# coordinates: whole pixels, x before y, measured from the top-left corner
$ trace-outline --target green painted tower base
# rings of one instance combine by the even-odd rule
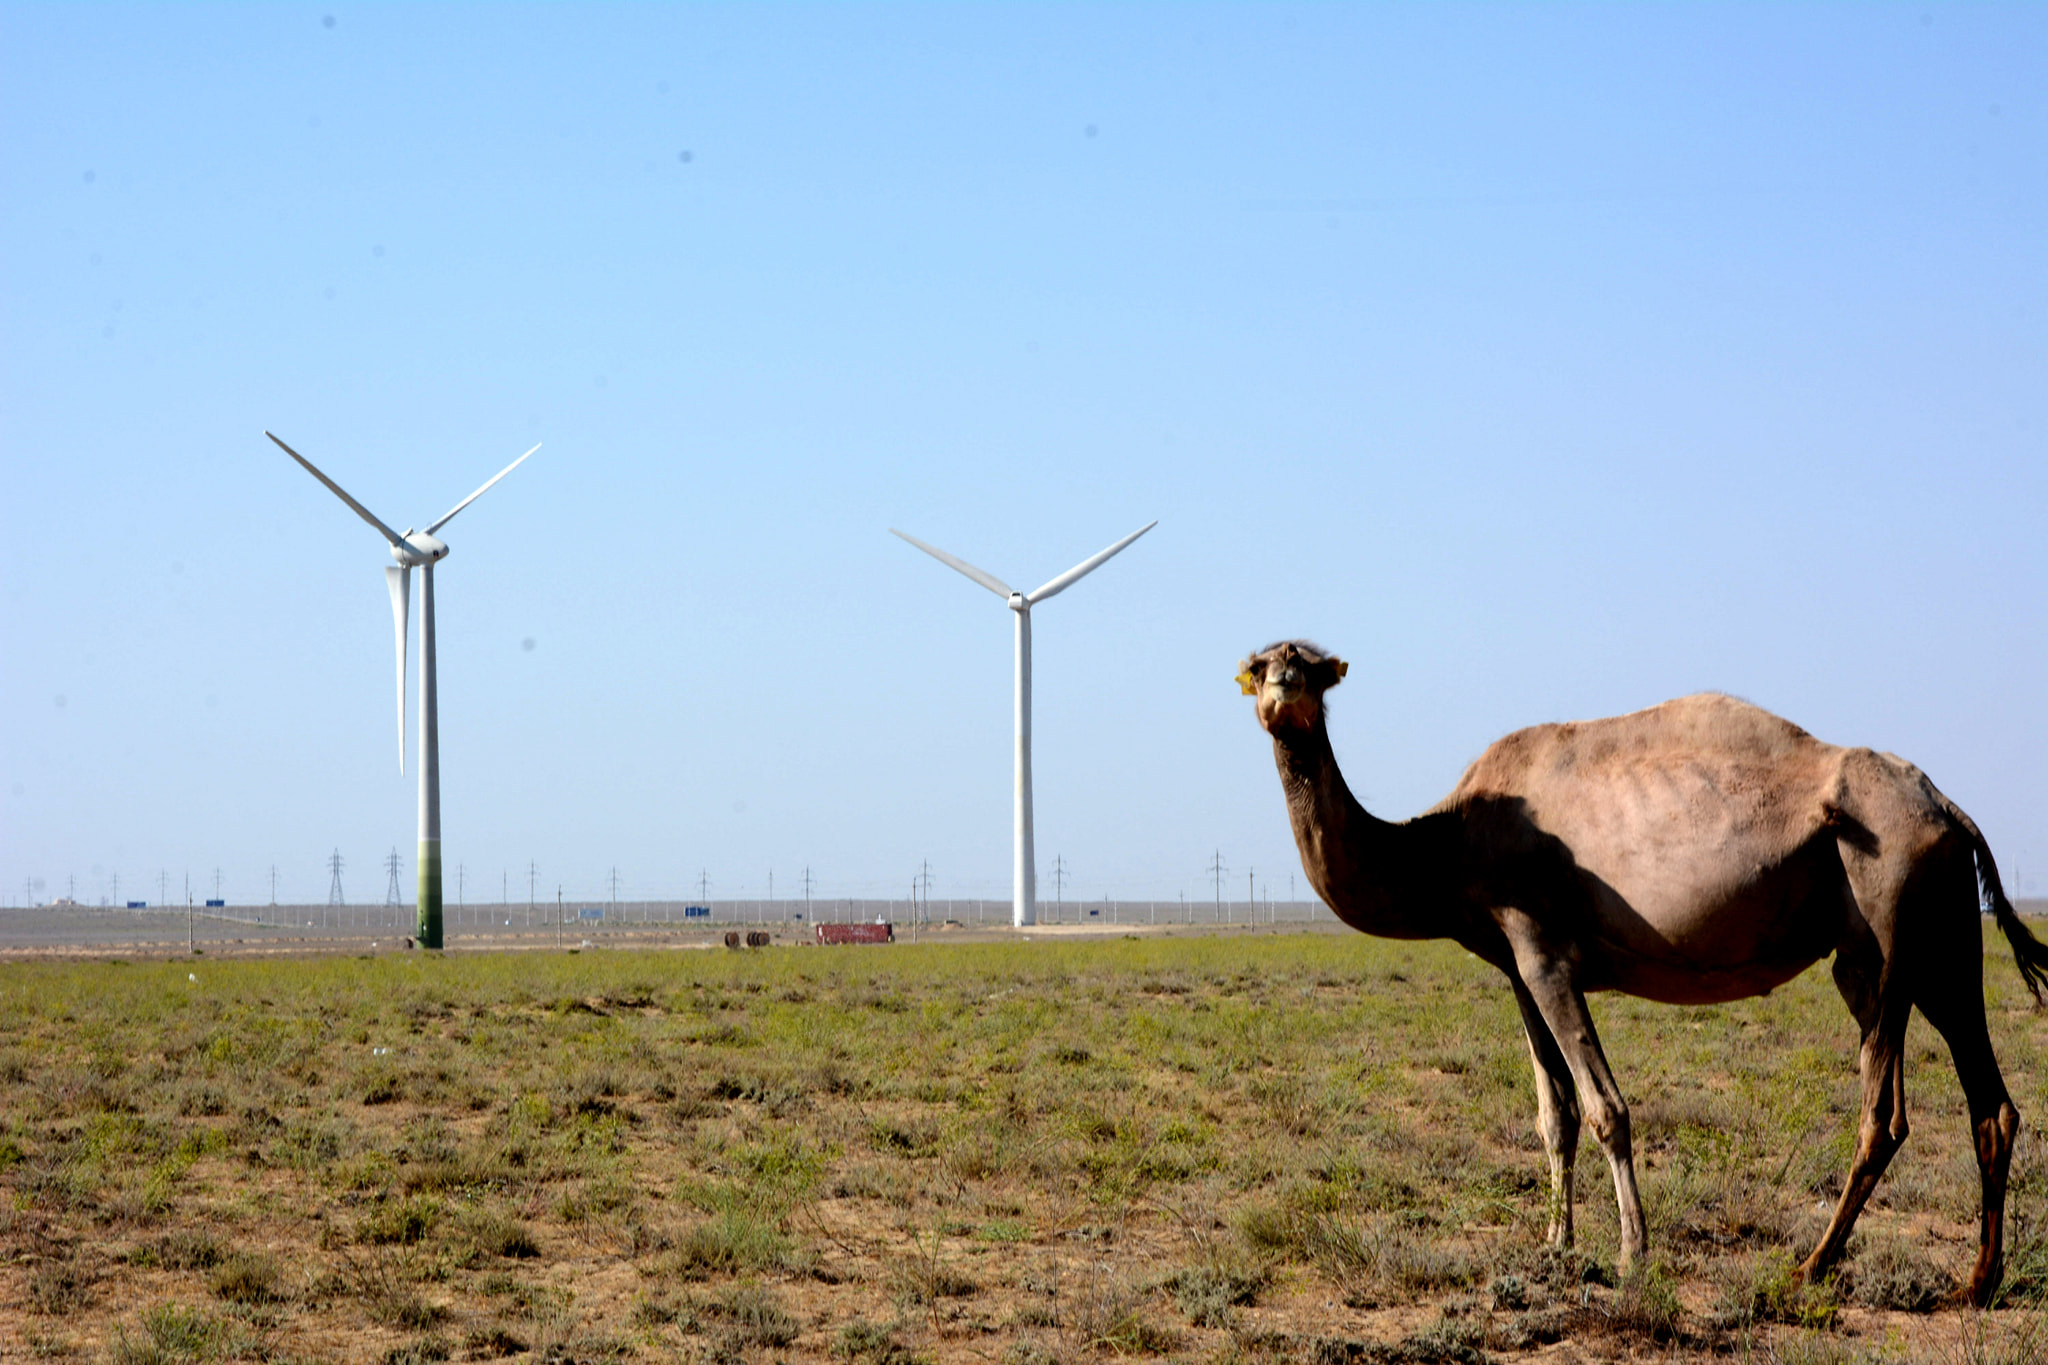
[[[416,940],[421,947],[438,950],[443,947],[442,885],[440,845],[438,840],[424,840],[419,843]]]

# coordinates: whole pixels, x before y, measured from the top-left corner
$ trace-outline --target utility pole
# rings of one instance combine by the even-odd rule
[[[111,877],[111,887],[110,900],[115,908],[123,908],[123,903],[121,899],[119,888],[119,875],[116,871]]]
[[[273,907],[277,904],[276,895],[277,870],[276,865],[272,864],[269,871],[270,881],[270,903]]]
[[[1248,867],[1247,871],[1248,887],[1248,899],[1247,903],[1248,925],[1256,923],[1256,891],[1254,875],[1255,869]]]
[[[1211,876],[1215,892],[1215,911],[1217,923],[1222,923],[1221,896],[1221,889],[1223,877],[1228,870],[1221,857],[1220,848],[1217,849],[1207,870]]]
[[[1063,922],[1063,893],[1064,883],[1070,875],[1061,855],[1056,855],[1052,873],[1056,888],[1056,907],[1054,923]]]
[[[617,911],[618,872],[615,864],[610,871],[610,899],[609,918],[616,919]]]
[[[196,951],[196,925],[190,886],[190,875],[188,869],[184,876],[188,913],[188,953]]]
[[[537,865],[530,859],[529,866],[529,912],[526,923],[526,927],[531,927],[535,904],[535,890],[537,883]]]
[[[344,861],[336,848],[328,860],[331,877],[328,904],[331,908],[345,905],[342,877]],[[326,915],[323,911],[323,927],[326,922]]]
[[[710,902],[708,895],[708,870],[700,869],[700,902],[709,912]]]
[[[805,916],[807,924],[811,922],[811,902],[813,883],[810,867],[806,865],[803,872],[803,883],[806,909]]]
[[[558,948],[562,946],[563,940],[563,920],[562,889],[558,883],[557,925],[558,935]]]

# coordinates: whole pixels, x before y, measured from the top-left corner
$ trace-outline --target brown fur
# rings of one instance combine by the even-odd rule
[[[1914,766],[1888,754],[1825,744],[1791,723],[1731,697],[1703,693],[1612,719],[1533,726],[1495,742],[1434,809],[1399,825],[1376,820],[1355,801],[1337,769],[1325,724],[1324,694],[1343,677],[1344,664],[1306,642],[1281,642],[1248,659],[1240,678],[1271,738],[1308,880],[1345,923],[1376,936],[1453,939],[1509,976],[1528,1036],[1555,1199],[1550,1238],[1561,1246],[1572,1239],[1572,1161],[1582,1117],[1606,1150],[1620,1208],[1624,1271],[1642,1253],[1645,1230],[1633,1169],[1627,1109],[1605,1059],[1583,996],[1604,989],[1672,1003],[1701,1004],[1765,994],[1832,953],[1835,982],[1862,1029],[1863,1114],[1856,1155],[1834,1219],[1800,1271],[1817,1275],[1839,1258],[1863,1204],[1906,1134],[1902,1050],[1907,1016],[1916,1005],[1947,1039],[1969,1104],[1982,1176],[1980,1250],[1966,1296],[1986,1305],[2001,1281],[2005,1180],[2018,1120],[1988,1041],[1982,990],[1979,878],[2036,999],[2048,974],[2048,951],[2021,924],[2001,892],[1990,851],[1973,823]]]

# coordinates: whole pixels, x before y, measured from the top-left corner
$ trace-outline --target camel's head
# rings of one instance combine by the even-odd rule
[[[1269,732],[1311,728],[1322,721],[1324,693],[1343,678],[1349,665],[1306,641],[1284,641],[1263,649],[1242,663],[1237,680],[1245,694],[1255,697],[1259,723]]]

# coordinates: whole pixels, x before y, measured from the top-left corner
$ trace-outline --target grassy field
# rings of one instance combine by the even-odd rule
[[[1304,1362],[1736,1358],[1802,1362],[2048,1359],[2048,1191],[2036,1135],[2048,1121],[2048,1036],[1999,942],[1987,961],[1994,1039],[2028,1128],[2015,1158],[2006,1296],[1990,1314],[1935,1308],[1973,1257],[1978,1187],[1958,1088],[1940,1040],[1916,1019],[1908,1053],[1913,1135],[1869,1208],[1841,1276],[1797,1289],[1786,1272],[1817,1234],[1846,1167],[1855,1120],[1854,1029],[1821,968],[1767,999],[1696,1010],[1596,999],[1602,1033],[1631,1104],[1653,1247],[1645,1274],[1613,1284],[1614,1207],[1597,1147],[1581,1150],[1580,1252],[1560,1257],[1540,1248],[1546,1201],[1527,1062],[1511,998],[1493,972],[1455,948],[1301,932],[820,949],[0,964],[0,1357],[115,1361],[368,1360],[1002,1361],[1014,1365],[1097,1358]]]

